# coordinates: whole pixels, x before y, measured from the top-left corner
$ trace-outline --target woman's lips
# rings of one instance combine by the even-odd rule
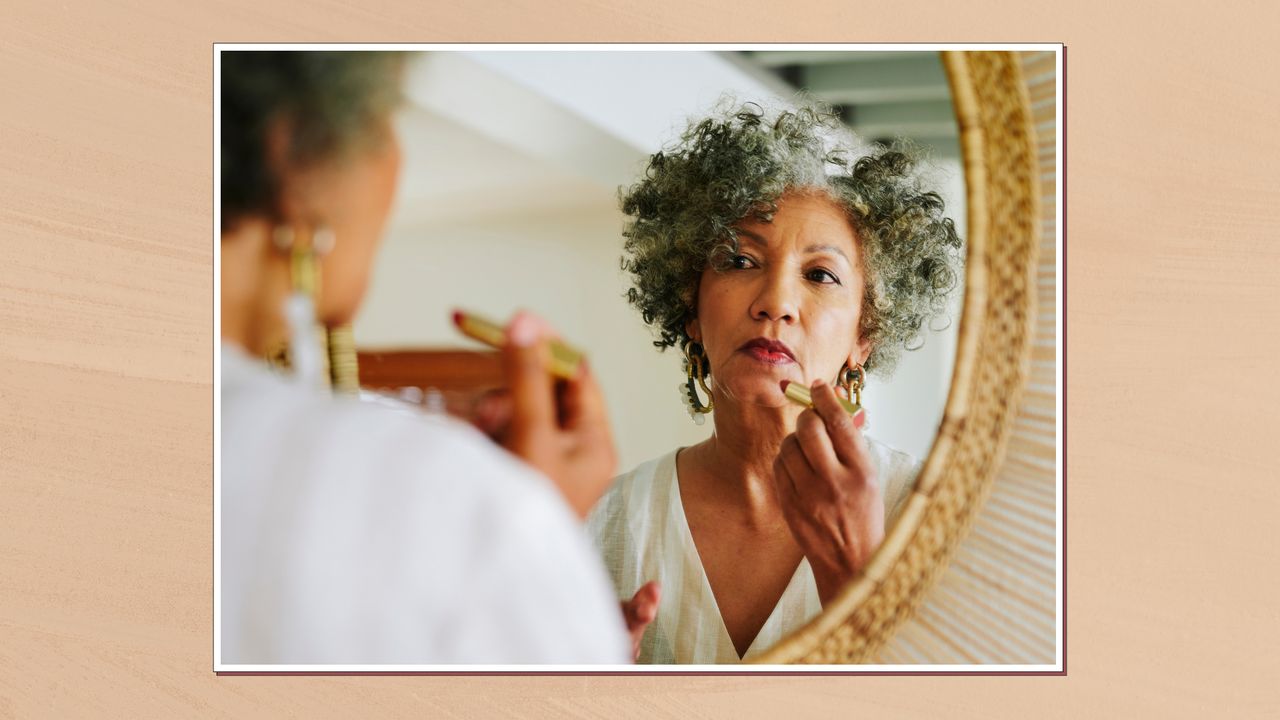
[[[783,353],[771,352],[762,348],[755,347],[745,350],[745,352],[759,361],[774,365],[789,364],[794,362],[790,357]]]
[[[759,361],[767,364],[776,365],[790,364],[796,362],[789,348],[783,343],[762,338],[758,338],[743,345],[739,351]]]

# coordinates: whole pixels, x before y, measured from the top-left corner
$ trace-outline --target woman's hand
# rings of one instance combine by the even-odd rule
[[[641,641],[648,626],[655,618],[660,598],[660,584],[655,581],[650,581],[638,589],[631,600],[621,602],[621,608],[632,643],[633,661],[638,659]]]
[[[495,442],[505,447],[513,412],[511,394],[507,388],[494,388],[485,392],[475,399],[469,413],[460,413],[457,417],[469,422]]]
[[[554,336],[548,326],[536,316],[522,312],[515,316],[505,330],[507,342],[501,352],[503,368],[509,390],[511,419],[500,434],[502,445],[548,476],[555,484],[580,518],[584,518],[606,489],[615,472],[617,461],[602,395],[584,360],[574,380],[558,380],[550,374],[548,341]]]
[[[882,493],[865,441],[829,385],[818,380],[811,388],[813,408],[805,410],[798,418],[796,431],[783,440],[778,458],[774,464],[775,486],[785,519],[813,569],[820,598],[824,606],[863,569],[884,537],[884,509]]]

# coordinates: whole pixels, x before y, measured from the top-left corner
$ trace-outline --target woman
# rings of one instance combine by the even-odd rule
[[[865,566],[906,497],[918,465],[912,458],[863,436],[836,393],[856,399],[869,371],[889,373],[901,348],[919,342],[926,321],[944,313],[947,294],[956,284],[961,243],[938,195],[923,189],[911,151],[859,146],[835,117],[816,107],[768,114],[752,103],[693,124],[678,144],[653,156],[644,177],[622,197],[629,218],[624,266],[634,278],[628,297],[658,334],[657,347],[682,347],[689,376],[681,391],[695,418],[711,413],[715,432],[706,441],[655,459],[616,479],[587,522],[632,620],[656,618],[640,642],[640,663],[733,663],[761,652],[817,614]],[[815,408],[806,410],[783,395],[790,381],[810,386]]]
[[[577,525],[613,473],[614,456],[598,388],[586,371],[559,390],[566,402],[558,408],[545,362],[547,329],[529,315],[518,316],[509,327],[503,356],[514,412],[506,443],[514,457],[465,424],[329,394],[313,385],[319,356],[312,344],[315,325],[336,326],[350,322],[360,302],[398,178],[399,151],[390,117],[398,101],[402,56],[382,53],[224,52],[221,56],[221,325],[219,634],[220,664],[294,664],[587,663],[628,661],[630,644],[606,579]],[[263,359],[288,339],[293,377],[272,372]]]

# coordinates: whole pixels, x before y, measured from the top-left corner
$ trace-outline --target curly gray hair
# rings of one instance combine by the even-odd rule
[[[735,224],[747,217],[770,222],[781,197],[788,192],[821,192],[846,210],[861,240],[865,285],[860,332],[872,349],[864,368],[886,374],[892,371],[902,349],[915,349],[923,345],[923,327],[933,318],[946,317],[947,296],[958,283],[962,243],[938,193],[927,188],[921,175],[922,151],[906,143],[863,145],[827,108],[812,102],[793,110],[767,111],[758,104],[726,101],[709,117],[689,126],[678,142],[651,156],[645,175],[621,195],[622,208],[627,217],[622,265],[634,281],[626,296],[660,337],[654,344],[661,349],[689,343],[684,324],[697,313],[696,291],[703,271],[739,250]]]

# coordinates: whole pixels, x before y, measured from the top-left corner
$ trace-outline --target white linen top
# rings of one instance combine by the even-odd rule
[[[630,644],[613,591],[578,522],[549,480],[497,447],[468,425],[404,406],[403,410],[305,389],[225,342],[221,351],[220,628],[222,665],[293,664],[630,663]]]
[[[762,653],[822,612],[814,575],[806,557],[802,559],[781,598],[741,659],[738,655],[722,619],[691,534],[682,505],[676,468],[677,450],[647,462],[616,478],[587,520],[587,531],[602,555],[620,599],[630,599],[643,583],[656,579],[661,585],[659,605],[655,620],[644,633],[637,662],[657,664],[715,664],[738,663]],[[919,463],[908,455],[867,437],[868,445],[883,488],[886,507],[886,529],[902,510],[919,469]]]

